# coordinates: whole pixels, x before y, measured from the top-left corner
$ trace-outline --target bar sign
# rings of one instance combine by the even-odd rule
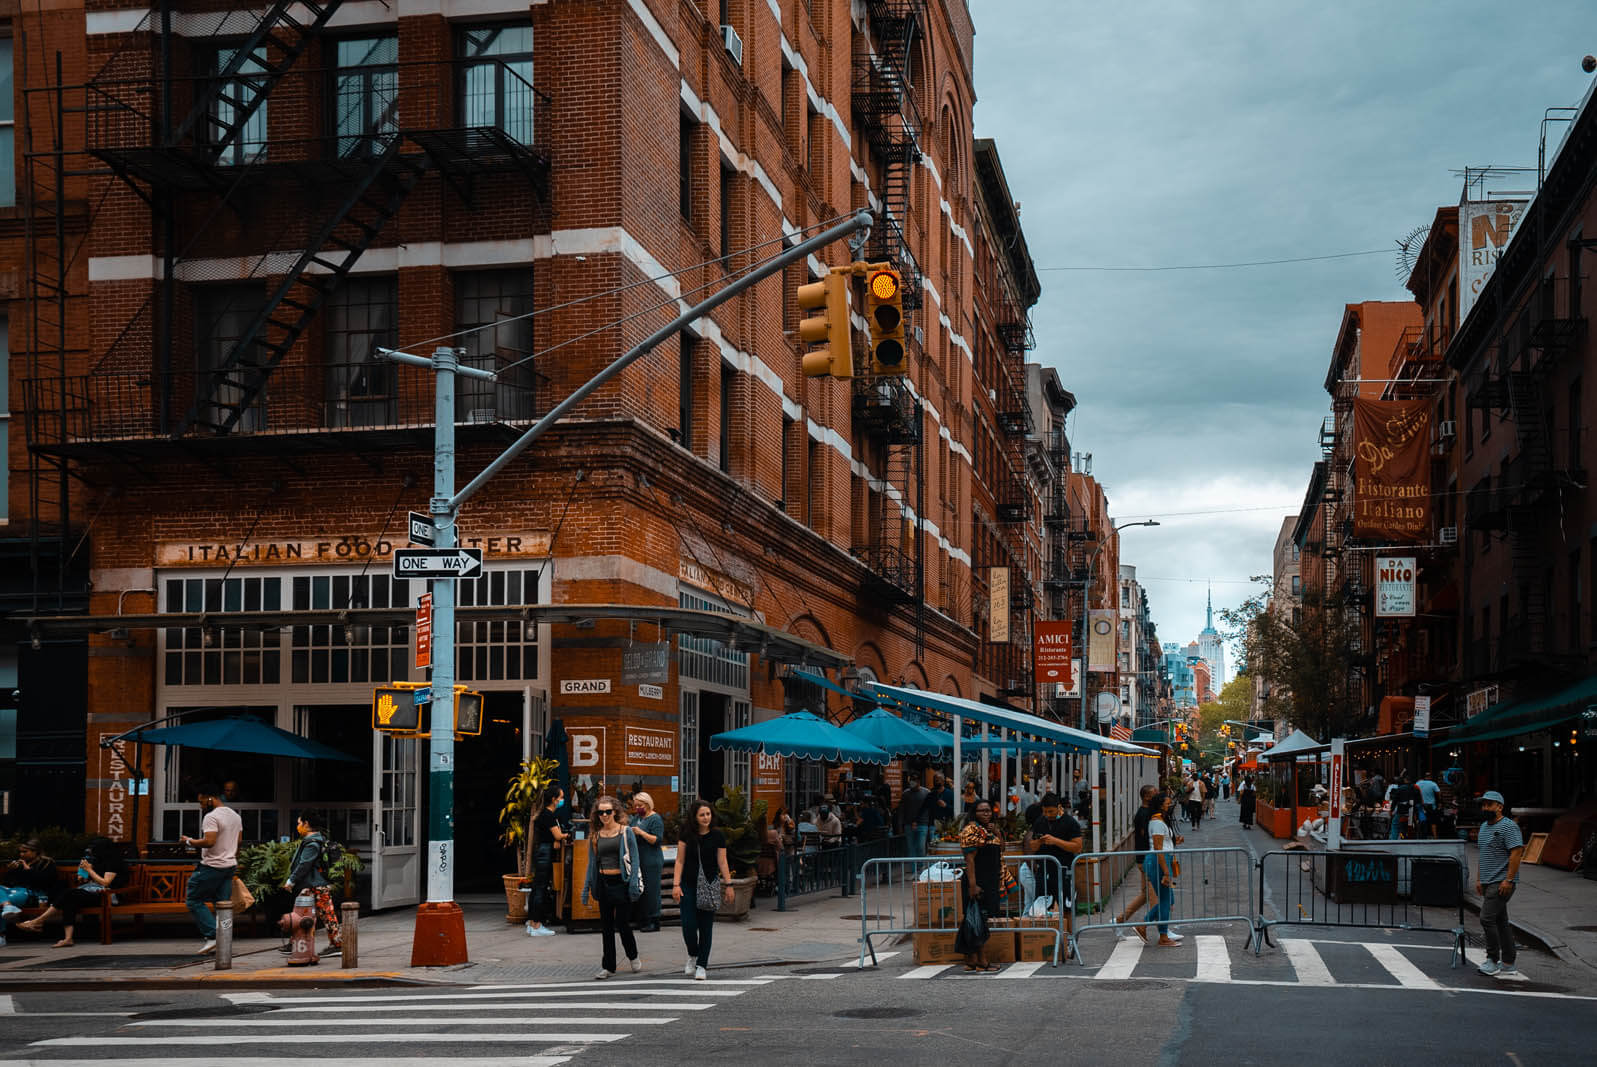
[[[416,653],[415,666],[419,669],[426,669],[432,667],[432,610],[433,600],[431,592],[420,595],[416,615]]]

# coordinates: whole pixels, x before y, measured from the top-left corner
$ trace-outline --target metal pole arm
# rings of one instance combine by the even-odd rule
[[[377,347],[376,352],[394,362],[420,367],[431,370],[436,368],[434,358],[418,356],[391,349]],[[457,365],[454,372],[460,376],[489,381],[497,381],[496,372],[461,365]]]
[[[730,283],[712,296],[688,309],[613,362],[555,406],[496,459],[456,493],[449,502],[450,510],[455,511],[482,488],[490,479],[529,447],[550,428],[591,394],[657,345],[677,334],[683,327],[762,280],[850,233],[871,226],[871,214],[862,211],[845,221],[779,254],[766,263]]]

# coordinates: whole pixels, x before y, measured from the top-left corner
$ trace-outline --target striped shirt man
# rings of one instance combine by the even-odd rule
[[[1504,816],[1495,821],[1482,823],[1479,832],[1479,881],[1483,886],[1501,882],[1508,874],[1510,855],[1513,849],[1522,847],[1524,842],[1521,830],[1514,821]]]

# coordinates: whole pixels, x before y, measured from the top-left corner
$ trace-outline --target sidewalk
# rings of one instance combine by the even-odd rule
[[[335,954],[310,967],[284,967],[277,937],[242,937],[235,941],[232,971],[215,971],[211,958],[195,955],[199,942],[189,923],[148,921],[143,937],[120,924],[114,945],[100,945],[93,923],[85,923],[73,948],[52,949],[53,939],[14,934],[0,952],[0,993],[64,987],[188,987],[201,983],[248,987],[295,985],[517,982],[549,978],[589,978],[598,969],[603,942],[597,932],[529,938],[521,924],[506,923],[503,897],[468,897],[463,903],[470,963],[452,967],[414,968],[409,965],[415,912],[407,907],[361,917],[359,924],[360,968],[346,971]],[[860,897],[842,897],[831,891],[790,898],[788,912],[777,912],[775,898],[763,898],[745,920],[716,922],[711,968],[773,967],[857,960]],[[666,926],[658,933],[637,936],[645,972],[680,973],[685,953],[678,926]]]

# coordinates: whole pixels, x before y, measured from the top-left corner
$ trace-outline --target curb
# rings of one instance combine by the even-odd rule
[[[1535,926],[1519,921],[1510,919],[1510,925],[1514,932],[1528,942],[1566,963],[1572,963],[1590,967],[1594,965],[1572,951],[1567,944],[1555,936]],[[1482,899],[1467,891],[1462,899],[1466,908],[1478,917],[1482,903]]]
[[[207,986],[239,989],[318,988],[347,985],[377,988],[395,986],[457,986],[462,984],[409,976],[399,972],[366,971],[307,974],[297,971],[286,974],[275,969],[268,971],[244,972],[214,972],[190,976],[156,975],[121,977],[42,977],[36,980],[0,979],[0,992],[89,991],[148,989],[193,989]]]

